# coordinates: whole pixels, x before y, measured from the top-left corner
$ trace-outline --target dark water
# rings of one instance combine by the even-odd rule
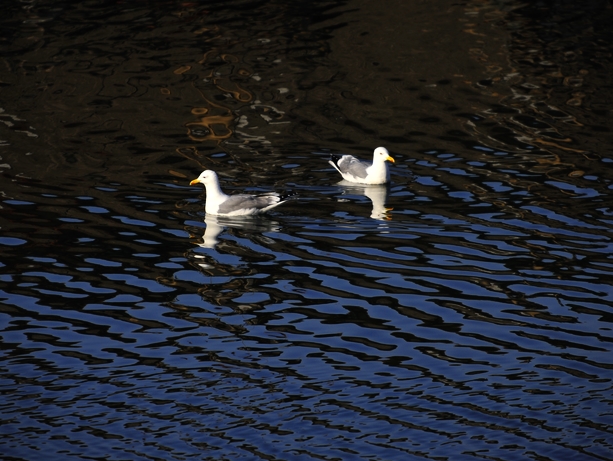
[[[0,47],[0,346],[0,451],[6,460],[72,459],[463,460],[608,460],[613,458],[613,337],[612,64],[611,3],[475,1],[457,2],[339,2],[232,1],[228,2],[16,2],[4,7]],[[301,197],[268,216],[245,220],[204,218],[204,191],[187,184],[205,168],[217,170],[227,192],[294,189]],[[381,144],[396,158],[390,187],[343,186],[326,161],[329,152],[369,156]]]

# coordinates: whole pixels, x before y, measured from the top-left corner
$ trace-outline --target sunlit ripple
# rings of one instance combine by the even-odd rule
[[[323,456],[360,447],[375,454],[386,448],[399,459],[426,450],[433,456],[452,456],[456,440],[472,439],[462,444],[467,453],[500,441],[521,448],[572,430],[595,442],[608,432],[605,413],[594,415],[590,405],[604,403],[611,388],[608,312],[613,304],[606,268],[609,241],[593,227],[574,220],[572,230],[562,215],[549,222],[510,220],[489,213],[475,214],[463,220],[430,213],[419,219],[393,212],[391,221],[377,222],[353,207],[342,215],[307,219],[284,215],[239,225],[220,221],[215,246],[197,246],[209,223],[187,219],[189,233],[152,228],[145,220],[114,219],[115,212],[103,214],[123,227],[98,227],[89,239],[75,233],[75,246],[70,253],[33,251],[2,280],[11,288],[3,291],[4,344],[13,350],[4,365],[3,387],[12,397],[1,407],[11,452],[29,454],[39,445],[27,428],[45,426],[48,448],[59,452],[80,445],[74,434],[92,439],[88,453],[109,452],[117,456],[157,456],[166,450],[185,457],[232,442],[224,455],[239,457],[264,448],[254,442],[264,436],[273,443],[290,444],[285,454],[302,451]],[[155,435],[155,443],[134,450],[134,441],[146,434]],[[317,440],[331,432],[336,440],[333,446],[322,446]],[[17,245],[4,244],[10,253],[29,243]],[[82,219],[99,214],[83,208]],[[611,448],[599,441],[601,452]]]

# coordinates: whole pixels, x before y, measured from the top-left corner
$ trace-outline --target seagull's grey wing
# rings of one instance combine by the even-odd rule
[[[262,209],[271,207],[271,205],[276,205],[281,202],[281,198],[278,193],[274,192],[267,193],[256,196],[252,198],[258,209]]]
[[[356,158],[352,156],[345,155],[339,160],[337,164],[340,171],[344,174],[349,174],[357,178],[366,178],[368,173],[367,168],[371,166],[369,163],[361,161]]]
[[[258,196],[243,194],[232,195],[219,206],[218,213],[221,214],[230,214],[239,212],[241,210],[260,210],[274,204],[278,203],[280,200],[278,194],[272,193]]]

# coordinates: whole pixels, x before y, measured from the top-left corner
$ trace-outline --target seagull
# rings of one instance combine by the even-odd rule
[[[374,151],[372,164],[368,162],[361,161],[355,157],[350,155],[344,155],[340,157],[336,155],[331,155],[329,162],[342,176],[346,181],[364,184],[383,184],[389,182],[389,173],[386,161],[395,162],[385,147],[377,147]]]
[[[225,216],[241,216],[254,215],[264,213],[289,200],[294,194],[289,194],[281,195],[275,192],[270,192],[257,195],[242,194],[228,195],[221,190],[217,174],[211,170],[205,170],[195,179],[190,182],[190,186],[201,182],[205,187],[206,195],[205,210],[207,214]]]

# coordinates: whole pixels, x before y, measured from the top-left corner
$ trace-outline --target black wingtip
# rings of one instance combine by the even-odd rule
[[[341,157],[341,156],[335,154],[331,154],[329,158],[329,162],[333,164],[338,166],[338,162],[340,161]]]
[[[296,198],[299,196],[298,192],[293,191],[289,191],[285,193],[280,195],[280,201],[284,201]]]

